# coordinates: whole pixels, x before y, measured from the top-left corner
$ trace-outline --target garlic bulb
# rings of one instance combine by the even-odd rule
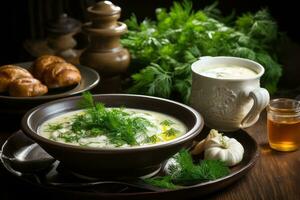
[[[218,131],[214,129],[212,129],[206,138],[201,141],[197,144],[195,146],[191,152],[193,155],[197,155],[203,152],[204,150],[204,159],[209,159],[220,160],[224,162],[227,166],[233,166],[237,164],[242,160],[244,152],[244,148],[243,147],[236,139],[227,137],[228,136],[223,136],[222,133],[218,133]]]
[[[244,152],[244,148],[243,147],[236,139],[227,137],[227,136],[218,135],[217,137],[211,138],[205,142],[205,143],[204,159],[209,159],[220,160],[224,162],[227,166],[233,166],[237,164],[242,160]]]

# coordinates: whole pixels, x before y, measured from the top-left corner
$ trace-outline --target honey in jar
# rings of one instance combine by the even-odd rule
[[[269,106],[267,107],[268,115],[267,120],[267,124],[269,144],[271,148],[280,151],[292,151],[297,150],[300,146],[300,102],[292,99],[279,98],[281,99],[277,99],[271,100]]]

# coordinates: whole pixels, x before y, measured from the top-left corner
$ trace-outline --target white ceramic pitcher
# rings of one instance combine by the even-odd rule
[[[260,112],[268,105],[270,97],[268,91],[265,89],[260,87],[260,78],[264,73],[264,68],[258,63],[251,60],[235,57],[228,57],[225,56],[221,57],[203,57],[192,64],[192,69],[193,73],[192,78],[192,89],[190,102],[192,107],[199,111],[203,115],[205,123],[208,127],[224,131],[231,131],[251,126],[258,120]],[[256,77],[248,78],[236,78],[224,79],[208,77],[201,74],[201,68],[217,65],[226,64],[249,68],[257,73]]]

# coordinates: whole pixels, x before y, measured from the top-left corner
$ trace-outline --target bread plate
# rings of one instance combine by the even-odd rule
[[[100,81],[100,77],[98,73],[94,70],[90,68],[80,65],[76,65],[80,71],[82,78],[80,83],[76,85],[68,87],[57,89],[50,89],[45,95],[33,97],[13,97],[8,95],[8,93],[0,93],[0,113],[17,114],[23,114],[31,108],[40,104],[53,100],[66,97],[72,96],[94,88]],[[33,62],[26,62],[20,63],[13,64],[22,67],[30,71],[31,65],[32,67]]]

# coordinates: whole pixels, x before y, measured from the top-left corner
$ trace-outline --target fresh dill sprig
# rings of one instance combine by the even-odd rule
[[[143,134],[144,137],[148,137],[146,133],[148,127],[153,126],[153,124],[148,120],[142,117],[133,117],[128,113],[124,111],[124,108],[105,108],[104,104],[96,102],[95,103],[92,96],[89,92],[84,93],[79,105],[81,108],[85,108],[84,114],[75,116],[73,121],[71,125],[71,129],[75,134],[70,135],[66,135],[60,136],[67,141],[74,141],[78,142],[79,138],[94,137],[101,135],[105,135],[109,140],[109,141],[117,146],[121,146],[125,144],[132,145],[130,146],[138,145],[138,141],[136,139],[136,134]]]
[[[93,98],[91,94],[92,93],[87,92],[83,92],[82,97],[83,98],[79,101],[78,106],[83,109],[86,108],[90,108],[95,106]]]
[[[145,182],[152,185],[163,188],[173,189],[181,185],[189,185],[197,183],[206,181],[213,180],[223,177],[229,174],[230,172],[229,168],[222,162],[217,160],[203,160],[198,164],[194,164],[193,160],[191,156],[187,150],[182,150],[174,156],[174,158],[177,164],[171,165],[169,167],[170,172],[169,173],[170,175],[145,179]]]
[[[173,183],[172,182],[172,177],[170,176],[164,176],[160,177],[156,177],[145,179],[144,181],[149,184],[155,186],[163,188],[172,189],[176,189],[177,186]]]

